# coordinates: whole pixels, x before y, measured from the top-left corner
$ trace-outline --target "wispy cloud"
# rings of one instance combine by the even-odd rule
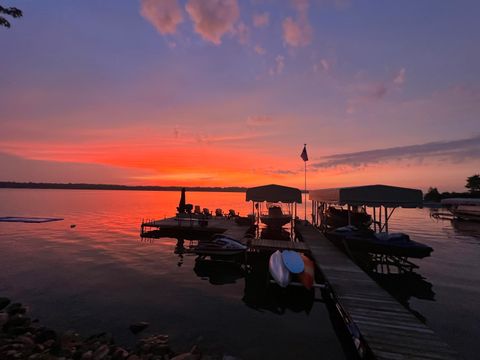
[[[374,81],[364,79],[365,74],[363,73],[357,74],[357,78],[354,83],[348,86],[347,90],[351,95],[347,103],[347,107],[346,111],[350,114],[355,113],[357,109],[369,103],[381,100],[387,96],[393,89],[398,89],[402,87],[406,81],[406,68],[402,68],[397,71],[394,76],[386,80]]]
[[[176,32],[176,28],[183,20],[182,11],[177,1],[178,0],[141,0],[141,15],[147,19],[157,30],[160,34],[172,34]]]
[[[193,22],[195,30],[203,39],[211,42],[217,45],[221,44],[221,37],[228,32],[234,31],[234,26],[239,17],[239,8],[237,0],[189,0],[186,6],[186,10]]]
[[[294,47],[302,47],[307,45],[311,42],[313,35],[313,29],[308,20],[308,16],[309,0],[293,0],[292,3],[297,12],[297,16],[295,20],[291,17],[287,17],[282,23],[283,35],[284,42],[288,45]]]
[[[271,124],[274,122],[272,117],[271,117],[267,115],[258,115],[254,116],[249,116],[246,121],[247,125],[256,127],[257,126],[263,126]]]
[[[403,85],[406,79],[406,72],[405,68],[401,68],[395,76],[393,82],[393,83],[397,85]]]
[[[474,137],[457,140],[431,142],[422,144],[402,146],[350,153],[338,154],[331,155],[324,157],[323,161],[314,163],[310,166],[317,168],[331,168],[343,166],[356,167],[361,167],[373,164],[405,159],[437,158],[447,162],[460,162],[469,159],[480,157],[480,135]]]
[[[234,32],[240,44],[246,44],[249,42],[250,34],[250,29],[245,23],[241,22],[235,27]]]
[[[266,50],[261,46],[260,45],[256,45],[254,48],[255,53],[259,54],[257,55],[262,55],[266,54]]]
[[[271,76],[280,74],[282,73],[285,66],[285,57],[281,55],[278,55],[275,59],[275,64],[271,69],[270,67],[269,73]]]
[[[257,14],[253,14],[253,25],[258,28],[268,26],[270,19],[269,13],[267,12],[263,12],[265,13]]]

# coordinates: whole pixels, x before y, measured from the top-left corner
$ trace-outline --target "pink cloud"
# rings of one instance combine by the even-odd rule
[[[240,44],[247,44],[250,36],[250,29],[242,22],[241,22],[236,26],[235,30],[235,34]]]
[[[405,68],[401,68],[394,78],[393,83],[397,85],[402,85],[405,81],[405,76],[406,72]]]
[[[285,64],[285,60],[284,56],[280,55],[278,55],[275,59],[275,66],[273,67],[269,70],[269,74],[272,76],[274,75],[281,74],[283,71]]]
[[[226,33],[234,30],[234,25],[239,17],[239,9],[237,0],[189,0],[186,6],[186,10],[194,23],[195,30],[204,40],[209,41],[217,45],[221,44],[221,38]]]
[[[265,115],[259,115],[255,116],[249,116],[246,121],[247,125],[255,127],[269,125],[273,123],[273,119],[269,116]]]
[[[269,13],[267,12],[260,14],[254,14],[253,17],[253,25],[258,28],[268,26],[270,18]]]
[[[297,11],[301,12],[305,12],[308,10],[309,4],[309,0],[292,0],[292,4]]]
[[[308,14],[309,0],[293,0],[292,3],[297,12],[297,18],[295,21],[292,17],[288,17],[282,22],[283,36],[284,42],[288,45],[294,47],[302,47],[307,45],[311,42],[313,35],[313,29],[308,20]]]
[[[314,72],[317,72],[322,71],[326,73],[330,72],[331,66],[330,62],[326,59],[321,59],[318,64],[314,64],[313,68]]]
[[[262,47],[260,45],[256,45],[254,48],[254,50],[258,55],[262,55],[266,54],[266,50]]]
[[[176,27],[183,21],[183,17],[181,9],[176,0],[141,0],[141,15],[149,21],[157,30],[160,34],[172,34],[176,32]]]

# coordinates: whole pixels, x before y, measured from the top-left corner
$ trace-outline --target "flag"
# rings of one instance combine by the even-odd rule
[[[308,161],[308,157],[306,148],[306,144],[305,144],[302,152],[301,155],[300,155],[304,162],[305,160],[305,162]]]

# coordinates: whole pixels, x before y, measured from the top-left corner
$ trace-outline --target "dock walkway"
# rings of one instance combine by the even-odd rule
[[[308,246],[316,263],[330,287],[339,304],[356,326],[371,352],[376,359],[394,360],[403,359],[447,360],[460,358],[458,354],[451,349],[448,345],[438,338],[434,332],[418,319],[372,279],[319,231],[311,225],[298,224],[296,228],[297,233],[300,233],[303,240]]]

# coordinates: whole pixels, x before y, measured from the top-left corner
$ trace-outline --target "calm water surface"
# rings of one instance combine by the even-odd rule
[[[214,354],[228,354],[247,359],[273,358],[286,359],[297,358],[308,359],[321,357],[325,359],[341,359],[346,357],[332,325],[329,313],[322,302],[305,303],[283,293],[255,304],[256,297],[242,271],[234,266],[221,269],[196,265],[194,256],[175,255],[176,239],[140,240],[139,233],[142,218],[160,218],[173,215],[180,196],[175,192],[94,191],[50,190],[0,190],[0,216],[36,216],[63,217],[64,221],[44,224],[0,223],[0,294],[28,304],[33,316],[40,318],[43,324],[60,329],[74,328],[86,335],[98,331],[111,331],[119,342],[132,344],[136,338],[127,331],[131,322],[146,321],[152,323],[146,332],[170,334],[175,351],[185,350],[197,342],[205,350]],[[416,262],[420,267],[410,279],[380,276],[379,280],[396,293],[397,297],[467,359],[476,359],[480,349],[477,339],[480,334],[480,225],[430,219],[428,210],[401,210],[394,215],[391,228],[409,233],[413,239],[429,244],[435,249],[431,257]],[[210,208],[234,209],[244,215],[251,210],[242,193],[187,193],[187,202]]]

